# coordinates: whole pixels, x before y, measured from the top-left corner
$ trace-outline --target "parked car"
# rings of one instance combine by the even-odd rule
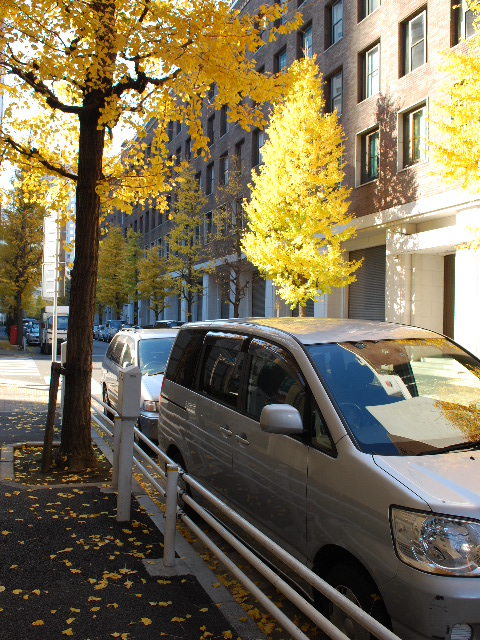
[[[480,361],[455,343],[432,331],[386,323],[310,318],[271,318],[263,319],[193,323],[180,328],[168,362],[160,400],[159,446],[175,461],[250,522],[401,637],[414,640],[437,638],[470,640],[480,636]],[[354,621],[317,593],[309,593],[321,610],[351,638],[369,637]]]
[[[95,334],[95,339],[100,341],[104,340],[104,336],[105,326],[104,324],[99,324],[97,327]]]
[[[105,326],[104,335],[104,339],[106,342],[110,342],[114,336],[122,327],[123,322],[120,320],[107,320]]]
[[[133,364],[138,366],[142,374],[140,407],[139,428],[150,439],[157,441],[159,395],[167,360],[177,332],[176,330],[140,330],[126,329],[118,332],[111,341],[102,363],[102,390],[104,402],[113,408],[117,409],[118,397],[118,385],[119,373],[125,366]]]
[[[98,324],[94,324],[93,329],[93,338],[96,339],[96,337],[98,330]]]
[[[26,336],[26,339],[27,345],[40,345],[40,338],[39,325],[37,324],[32,326]]]
[[[157,320],[154,324],[154,328],[173,328],[183,326],[184,322],[177,320]]]

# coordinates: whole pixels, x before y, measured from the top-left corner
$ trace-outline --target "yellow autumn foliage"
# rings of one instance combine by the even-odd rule
[[[306,58],[293,64],[291,70],[293,84],[284,101],[276,102],[266,134],[267,139],[262,149],[263,162],[258,173],[252,172],[251,200],[244,203],[249,228],[243,239],[243,248],[249,260],[267,277],[273,281],[281,298],[293,307],[298,303],[304,308],[308,299],[314,299],[336,287],[345,286],[354,280],[354,272],[359,266],[359,262],[346,262],[342,255],[342,242],[354,235],[355,231],[347,211],[349,190],[341,185],[343,177],[342,148],[343,134],[335,113],[324,113],[323,82],[314,59]]]

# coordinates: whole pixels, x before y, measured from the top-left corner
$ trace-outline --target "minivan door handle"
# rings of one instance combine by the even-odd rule
[[[240,433],[235,436],[240,442],[241,444],[245,445],[249,445],[249,441],[246,434],[244,433]]]
[[[220,426],[220,430],[224,436],[231,437],[233,434],[233,432],[232,432],[227,424]]]

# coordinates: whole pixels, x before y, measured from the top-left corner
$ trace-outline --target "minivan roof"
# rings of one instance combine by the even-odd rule
[[[425,329],[387,322],[330,318],[270,317],[272,318],[244,318],[216,320],[192,323],[184,326],[180,331],[195,327],[211,328],[228,330],[233,328],[232,325],[239,325],[245,332],[250,333],[254,330],[270,335],[276,331],[290,334],[303,344],[313,344],[356,341],[362,340],[403,339],[435,339],[441,337],[438,333]]]

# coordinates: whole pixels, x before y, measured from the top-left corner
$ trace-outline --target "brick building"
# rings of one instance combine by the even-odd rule
[[[314,55],[325,80],[326,109],[338,111],[345,134],[346,184],[352,188],[350,212],[356,217],[357,235],[344,246],[350,257],[365,259],[353,285],[334,292],[308,307],[308,314],[318,316],[384,319],[427,327],[450,335],[479,355],[480,334],[471,318],[480,315],[480,263],[474,253],[455,249],[467,236],[467,227],[478,219],[479,202],[460,189],[445,185],[434,174],[429,161],[428,140],[434,126],[429,120],[432,102],[438,97],[443,77],[439,67],[441,52],[454,46],[465,47],[463,40],[473,34],[472,16],[463,0],[289,0],[288,11],[302,11],[303,27],[264,46],[255,53],[258,71],[277,72],[302,55]],[[245,197],[251,169],[260,163],[264,132],[257,130],[247,132],[229,122],[225,109],[214,110],[214,87],[204,103],[204,128],[211,140],[209,160],[192,159],[208,202],[205,211],[205,240],[216,205],[215,192],[218,184],[226,180],[233,155],[241,160],[245,183]],[[250,275],[251,288],[241,304],[241,315],[287,315],[292,312],[276,296],[272,285]],[[143,233],[145,247],[157,246],[166,251],[163,239],[169,223],[166,217],[145,209],[122,221],[125,230],[128,225]],[[232,313],[229,305],[224,305],[214,275],[204,276],[204,294],[196,306],[194,319],[224,317]],[[189,133],[181,123],[170,123],[170,154],[179,158],[191,158]],[[262,0],[240,0],[232,6],[242,11],[256,11]],[[182,318],[181,303],[174,300],[165,312],[165,318]],[[144,304],[141,322],[152,322]]]

